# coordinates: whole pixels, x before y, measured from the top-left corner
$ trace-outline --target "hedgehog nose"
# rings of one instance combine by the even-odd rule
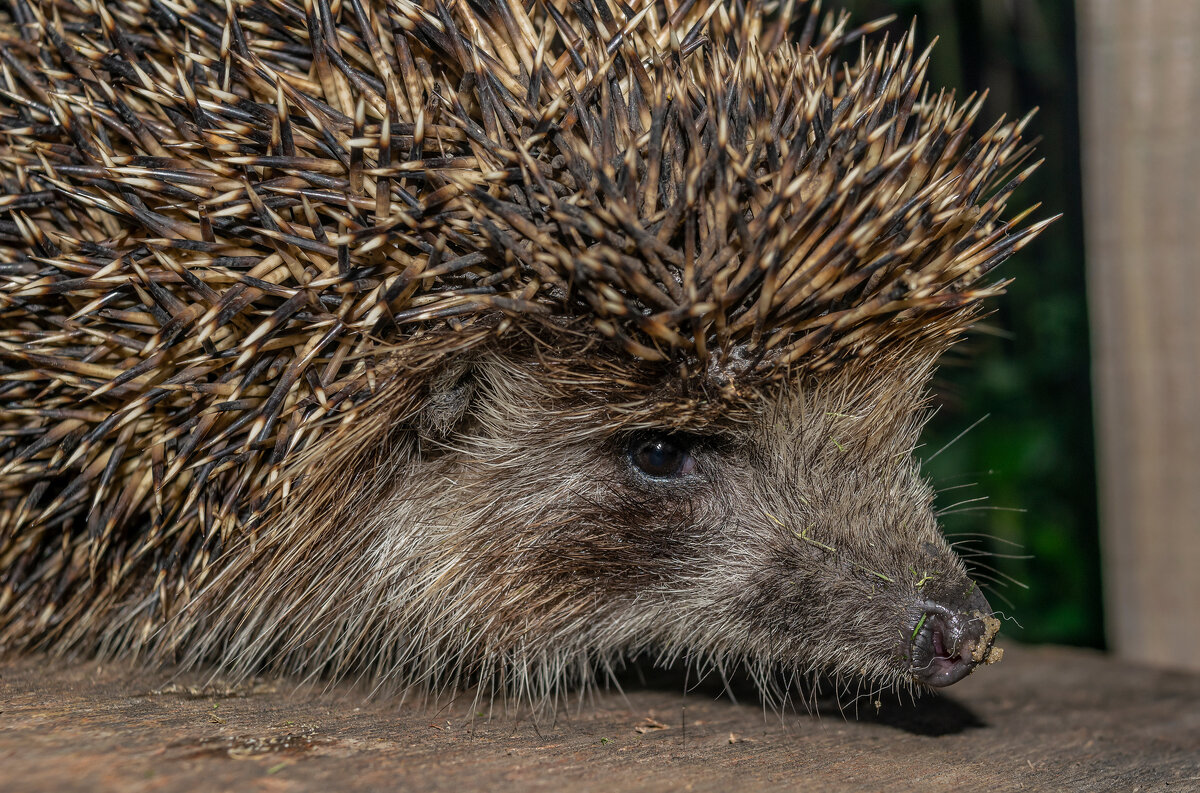
[[[953,605],[926,600],[918,601],[919,615],[910,628],[910,644],[911,672],[917,680],[933,687],[949,686],[965,677],[981,662],[987,659],[995,636],[997,621],[990,617],[991,610],[986,600],[976,589],[964,601]]]

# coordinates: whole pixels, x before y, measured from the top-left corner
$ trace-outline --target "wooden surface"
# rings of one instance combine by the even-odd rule
[[[705,691],[682,694],[682,681],[668,677],[651,686],[598,695],[590,704],[535,723],[524,717],[477,717],[465,702],[435,709],[362,698],[361,692],[345,687],[322,693],[298,691],[285,680],[234,689],[200,688],[202,677],[138,672],[125,666],[24,659],[0,665],[0,791],[290,791],[363,790],[446,791],[751,791],[1029,791],[1200,791],[1200,676],[1156,671],[1115,662],[1096,653],[1054,648],[1010,648],[1004,660],[957,685],[946,696],[924,698],[915,706],[887,699],[879,711],[865,703],[860,720],[830,712],[818,716],[765,714],[751,699],[739,705]],[[680,722],[686,706],[686,735]]]
[[[1087,250],[1094,347],[1100,489],[1110,643],[1120,655],[1132,659],[1200,670],[1200,429],[1200,3],[1195,0],[1082,0],[1078,5]]]

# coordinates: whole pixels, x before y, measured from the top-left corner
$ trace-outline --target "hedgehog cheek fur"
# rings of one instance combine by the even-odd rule
[[[910,666],[896,639],[910,630],[912,605],[921,595],[913,571],[966,581],[961,565],[944,543],[930,509],[932,495],[910,454],[922,421],[928,365],[874,379],[848,369],[828,378],[781,383],[744,402],[680,426],[677,410],[656,425],[641,414],[627,427],[614,420],[613,405],[635,405],[638,393],[585,397],[576,384],[555,383],[542,364],[495,353],[437,378],[418,411],[369,442],[387,449],[342,500],[300,493],[297,502],[322,505],[281,521],[251,549],[242,548],[192,609],[186,644],[190,661],[214,661],[243,674],[267,665],[294,672],[338,676],[367,673],[385,685],[435,692],[473,685],[535,704],[552,700],[569,688],[591,685],[636,656],[662,664],[683,660],[704,669],[748,670],[769,698],[787,695],[779,681],[825,672],[872,688],[910,682]],[[629,463],[630,440],[659,430],[690,441],[696,468],[678,479],[649,480]],[[309,480],[314,491],[324,490],[345,462],[335,454]]]

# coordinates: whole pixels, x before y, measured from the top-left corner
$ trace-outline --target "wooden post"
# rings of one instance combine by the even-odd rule
[[[1200,669],[1200,3],[1195,0],[1080,0],[1078,7],[1084,179],[1091,316],[1094,343],[1100,497],[1108,630],[1111,647],[1123,657],[1167,666]]]

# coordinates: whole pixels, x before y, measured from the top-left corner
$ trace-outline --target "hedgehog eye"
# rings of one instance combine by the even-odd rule
[[[656,479],[668,479],[686,476],[694,471],[696,462],[690,451],[691,444],[679,437],[661,434],[636,437],[629,447],[629,458],[633,465],[643,474]]]

